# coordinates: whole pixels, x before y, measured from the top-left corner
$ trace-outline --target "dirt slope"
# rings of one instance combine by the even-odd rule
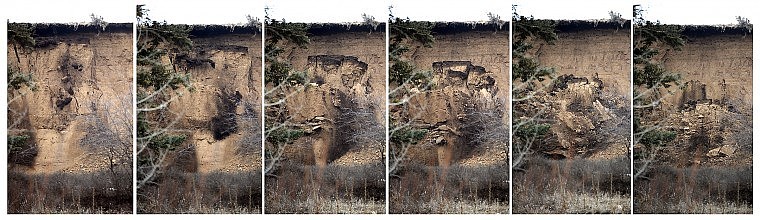
[[[589,21],[558,21],[556,29],[558,38],[552,45],[542,41],[534,43],[534,48],[528,52],[539,61],[541,65],[554,68],[556,72],[555,81],[545,81],[547,87],[538,93],[532,102],[520,107],[529,112],[542,108],[540,104],[550,105],[545,117],[553,121],[549,136],[538,151],[547,157],[557,159],[580,157],[585,158],[610,159],[627,155],[630,139],[630,73],[631,69],[630,52],[630,23],[621,24],[610,22],[597,23]]]

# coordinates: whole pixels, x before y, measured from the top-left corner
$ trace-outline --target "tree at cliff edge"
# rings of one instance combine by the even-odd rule
[[[513,28],[512,57],[513,61],[512,70],[512,97],[513,106],[533,102],[534,97],[539,89],[539,85],[546,80],[552,78],[555,73],[554,68],[542,66],[538,60],[528,54],[529,50],[533,48],[533,42],[544,42],[552,45],[558,38],[555,32],[556,22],[549,20],[541,20],[520,15],[516,11],[516,6],[513,6],[512,24]],[[512,156],[512,170],[522,170],[521,166],[528,155],[532,153],[534,146],[538,145],[548,132],[551,125],[545,121],[543,112],[547,106],[542,109],[524,109],[513,107],[512,134],[513,151]]]
[[[265,51],[265,65],[264,74],[265,90],[264,94],[265,142],[265,166],[264,173],[268,176],[274,176],[280,164],[286,145],[304,136],[305,132],[296,124],[291,122],[286,106],[287,98],[299,92],[308,82],[308,76],[306,72],[295,71],[292,66],[282,55],[285,50],[284,45],[295,45],[293,49],[299,48],[304,49],[309,43],[306,24],[291,23],[270,18],[267,9],[264,21]]]
[[[138,20],[136,49],[137,53],[137,163],[137,189],[149,185],[156,184],[155,179],[160,176],[167,154],[174,150],[184,142],[187,136],[172,133],[171,129],[178,119],[176,114],[168,110],[170,104],[182,95],[184,91],[192,91],[190,80],[190,74],[177,72],[170,60],[167,64],[165,57],[171,58],[172,51],[185,51],[191,48],[192,42],[189,38],[190,28],[186,26],[170,25],[165,22],[152,21],[147,14],[148,10],[142,5],[137,5],[137,20]]]
[[[634,88],[633,113],[634,129],[634,146],[641,146],[642,149],[634,151],[634,178],[644,178],[652,163],[656,161],[662,148],[675,139],[677,133],[662,129],[657,119],[650,117],[652,113],[658,110],[662,101],[668,94],[667,89],[679,84],[680,75],[669,72],[659,63],[654,58],[660,54],[660,48],[668,48],[679,50],[685,42],[681,34],[683,28],[675,25],[667,25],[647,20],[643,16],[640,5],[635,5],[633,9],[634,13],[633,32],[634,36],[633,57],[634,65],[633,82]]]
[[[413,97],[431,88],[432,84],[431,79],[433,74],[428,70],[420,70],[409,60],[404,57],[405,53],[409,52],[412,46],[417,45],[430,48],[435,41],[432,31],[433,24],[431,22],[413,21],[408,18],[404,19],[394,16],[391,11],[389,21],[390,36],[389,51],[389,58],[391,65],[389,71],[389,80],[390,88],[388,96],[391,111],[401,112],[401,114],[390,114],[390,120],[389,137],[390,141],[389,175],[393,177],[397,175],[402,166],[402,162],[411,146],[417,144],[427,134],[428,129],[414,127],[414,121],[418,116],[405,117],[410,114],[407,102]]]

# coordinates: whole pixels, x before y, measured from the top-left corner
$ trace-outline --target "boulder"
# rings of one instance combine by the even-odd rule
[[[736,151],[736,147],[729,145],[724,145],[724,146],[712,149],[706,154],[706,156],[711,157],[723,157],[732,156]]]

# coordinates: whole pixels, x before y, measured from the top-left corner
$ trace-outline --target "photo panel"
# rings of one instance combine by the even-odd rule
[[[188,1],[179,6],[173,2],[155,1],[139,1],[137,7],[137,41],[135,50],[138,62],[136,70],[137,82],[137,150],[137,213],[218,213],[257,214],[262,213],[262,158],[261,143],[262,132],[261,103],[262,89],[261,82],[262,52],[261,13],[262,2],[217,1],[212,6],[203,1]]]
[[[7,95],[7,149],[7,213],[12,214],[53,214],[57,213],[76,214],[129,214],[133,212],[133,180],[132,176],[133,148],[133,25],[131,13],[122,10],[126,4],[108,4],[96,2],[87,7],[63,11],[57,10],[66,5],[61,3],[42,4],[38,1],[30,1],[25,4],[16,4],[9,6],[7,26]],[[86,1],[73,1],[68,4],[80,4]]]
[[[403,0],[252,0],[121,0],[104,2],[96,0],[27,0],[0,2],[7,28],[1,31],[6,42],[6,128],[1,132],[7,147],[6,214],[108,214],[115,217],[149,217],[158,214],[237,214],[230,217],[293,214],[352,214],[339,217],[426,214],[447,218],[461,214],[491,214],[486,219],[532,214],[613,214],[630,218],[645,214],[753,214],[753,24],[758,8],[751,2],[732,0],[708,3],[683,0],[466,0],[413,1]]]
[[[265,138],[265,214],[303,213],[386,214],[386,167],[385,163],[386,141],[386,108],[385,104],[386,84],[386,39],[385,6],[382,1],[359,2],[329,1],[267,1],[265,8],[265,72],[264,76]]]
[[[420,10],[429,6],[425,2],[391,1],[389,31],[389,91],[388,95],[389,113],[389,212],[393,214],[404,214],[509,213],[509,101],[509,44],[510,38],[508,17],[510,4],[499,1],[442,1],[435,10]]]
[[[512,118],[512,169],[513,173],[512,210],[514,214],[559,214],[586,213],[631,214],[631,160],[630,153],[631,129],[631,19],[627,2],[621,1],[567,1],[551,5],[546,1],[516,1],[513,14],[512,75]],[[567,10],[568,7],[585,9],[581,10]]]
[[[671,13],[680,10],[680,5],[653,1],[637,1],[633,7],[634,15],[633,29],[634,67],[634,134],[633,138],[634,178],[634,213],[662,214],[667,213],[692,214],[752,214],[753,182],[752,162],[753,158],[752,103],[753,60],[752,26],[747,17],[751,14],[748,3],[736,1],[726,1],[716,5],[710,4],[696,5],[686,14]]]

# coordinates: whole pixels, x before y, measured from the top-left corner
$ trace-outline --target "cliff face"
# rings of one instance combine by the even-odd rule
[[[516,103],[515,109],[545,118],[553,122],[548,136],[541,146],[537,146],[537,152],[548,158],[561,159],[578,157],[585,158],[610,159],[627,155],[630,137],[631,62],[630,58],[631,52],[630,23],[596,23],[589,21],[557,21],[557,39],[552,45],[542,41],[533,43],[533,48],[528,53],[544,66],[554,68],[556,73],[556,79],[544,81],[545,87],[536,93],[535,97],[525,102]],[[543,114],[535,111],[544,108]]]
[[[599,26],[595,27],[575,26],[561,22],[558,26],[558,40],[552,45],[546,44],[536,45],[534,53],[539,61],[544,65],[554,67],[558,74],[571,74],[577,77],[584,77],[589,78],[598,77],[604,84],[603,86],[630,99],[631,71],[631,40],[630,25],[622,26]]]
[[[706,35],[685,31],[685,35],[688,39],[684,47],[680,50],[670,50],[663,54],[662,63],[667,70],[680,74],[682,78],[681,82],[686,84],[687,88],[675,94],[668,101],[672,104],[678,106],[691,102],[702,101],[707,99],[718,100],[731,100],[737,107],[742,106],[744,111],[751,110],[752,106],[752,36],[741,33],[718,33]]]
[[[293,24],[303,26],[309,40],[304,49],[290,42],[282,42],[274,46],[283,50],[276,58],[277,62],[267,63],[273,70],[270,80],[279,72],[277,66],[281,64],[290,64],[289,77],[286,82],[269,82],[266,86],[268,94],[265,101],[270,104],[266,109],[266,121],[272,132],[268,133],[266,145],[267,166],[274,167],[265,174],[267,213],[380,213],[384,210],[385,190],[385,168],[384,164],[385,138],[385,29],[382,24],[375,28],[369,25],[317,24]],[[295,140],[285,143],[271,140],[284,139],[277,132],[277,127],[284,127],[298,134]]]
[[[372,138],[376,135],[383,136],[385,121],[385,35],[384,28],[368,29],[368,26],[348,28],[338,24],[313,25],[309,30],[310,42],[305,49],[292,49],[287,56],[287,61],[291,63],[295,70],[306,72],[310,82],[303,90],[288,98],[286,107],[294,123],[307,124],[307,136],[294,142],[292,146],[308,146],[312,148],[292,147],[287,148],[284,157],[295,162],[305,164],[314,164],[322,166],[331,163],[344,165],[376,164],[382,162],[384,147],[384,139]]]
[[[186,92],[168,107],[181,115],[175,128],[188,136],[185,143],[189,152],[177,152],[169,162],[181,165],[185,171],[206,173],[215,171],[230,172],[238,172],[258,170],[261,166],[261,114],[261,35],[253,30],[240,28],[235,29],[231,28],[194,27],[190,34],[194,45],[191,52],[177,54],[174,59],[175,67],[180,71],[185,70],[190,73],[193,92]]]
[[[507,163],[506,140],[491,140],[483,137],[488,134],[507,133],[510,90],[509,81],[509,32],[504,30],[497,31],[481,29],[473,30],[469,27],[461,27],[454,25],[437,25],[433,30],[435,41],[431,48],[417,47],[406,53],[419,70],[431,70],[433,85],[431,89],[415,96],[409,103],[410,109],[401,116],[420,124],[430,131],[417,145],[410,148],[408,156],[412,162],[432,166],[448,166],[456,164],[473,165],[493,165]]]
[[[676,139],[664,149],[664,154],[669,156],[663,162],[677,167],[696,166],[736,166],[751,165],[752,158],[752,36],[739,28],[728,28],[701,26],[687,26],[683,33],[687,40],[681,50],[667,50],[658,59],[668,71],[680,74],[682,87],[676,89],[673,95],[666,97],[663,112],[658,119],[663,120],[665,129],[676,132]]]
[[[23,87],[18,93],[9,93],[9,127],[10,134],[20,131],[29,131],[31,135],[31,143],[37,150],[32,163],[19,167],[30,172],[49,173],[60,171],[75,172],[89,172],[107,169],[109,162],[106,155],[106,147],[125,141],[131,146],[132,96],[133,71],[132,60],[132,24],[112,24],[105,28],[86,26],[80,27],[58,24],[37,25],[35,31],[36,46],[27,51],[19,51],[19,59],[15,57],[14,47],[9,45],[8,62],[9,66],[19,68],[22,73],[32,73],[36,87],[35,91]],[[93,135],[105,134],[96,131],[109,131],[107,136],[95,137]],[[95,140],[108,140],[100,144]]]

